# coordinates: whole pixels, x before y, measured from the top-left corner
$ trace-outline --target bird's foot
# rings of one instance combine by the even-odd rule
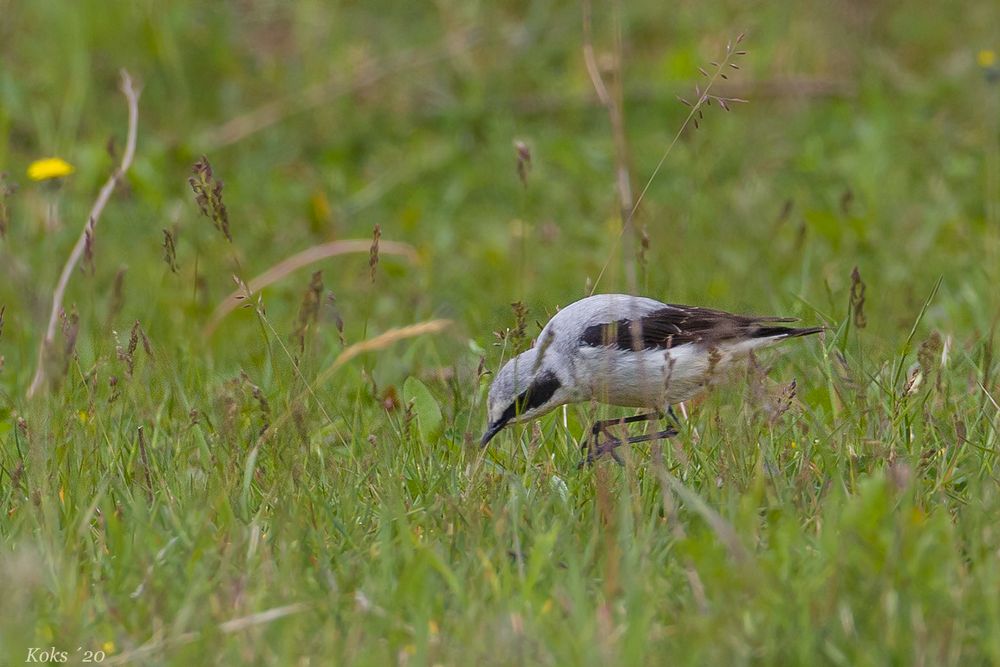
[[[619,439],[610,437],[602,442],[587,442],[584,446],[586,453],[583,459],[578,465],[578,469],[586,466],[593,465],[597,460],[606,455],[610,455],[619,465],[624,465],[624,461],[618,449],[624,442]]]
[[[625,444],[634,444],[675,437],[678,433],[677,429],[669,428],[661,431],[630,437],[624,440],[610,436],[605,432],[608,438],[602,442],[598,442],[596,435],[585,443],[586,455],[578,466],[579,469],[587,465],[591,465],[604,455],[610,455],[619,465],[625,465],[618,448]]]

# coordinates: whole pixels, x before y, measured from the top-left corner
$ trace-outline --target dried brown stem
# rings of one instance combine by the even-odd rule
[[[731,42],[727,45],[725,57],[720,63],[714,63],[714,71],[710,76],[704,89],[696,85],[696,101],[692,103],[682,99],[681,101],[690,107],[690,111],[666,148],[657,164],[643,187],[639,192],[625,219],[631,221],[637,211],[650,187],[676,144],[689,125],[693,123],[697,127],[702,108],[712,100],[725,103],[732,102],[745,102],[746,100],[731,98],[722,98],[710,92],[717,83],[720,77],[724,78],[723,71],[730,62],[733,56],[744,55],[745,51],[735,51]],[[589,293],[594,294],[611,261],[610,255],[593,283]],[[623,224],[615,245],[625,236],[626,228]],[[736,40],[736,46],[742,42],[744,35],[740,34]],[[589,0],[584,0],[585,11],[589,11]],[[589,27],[585,31],[585,36],[589,36]],[[585,13],[585,24],[590,18]]]
[[[140,454],[145,479],[147,499],[151,505],[153,501],[153,488],[150,471],[149,462],[147,454],[143,426],[139,426],[137,435]]]
[[[53,294],[52,306],[45,335],[39,347],[36,372],[27,393],[28,398],[33,397],[46,382],[46,355],[54,340],[66,290],[70,279],[85,250],[88,238],[92,238],[101,215],[116,187],[121,181],[133,162],[136,147],[137,135],[139,90],[136,89],[130,76],[126,70],[121,69],[121,90],[126,98],[128,109],[128,125],[126,146],[120,165],[116,168],[98,194],[79,238],[64,266]]]
[[[299,407],[311,394],[315,399],[315,390],[329,380],[341,367],[354,358],[365,353],[382,350],[399,341],[423,335],[438,333],[452,326],[452,321],[445,319],[435,319],[388,330],[373,337],[353,344],[342,351],[330,366],[320,373],[312,383],[306,383],[306,390],[300,393],[290,404]],[[257,443],[258,447],[269,434],[277,431],[294,412],[290,408],[274,421],[271,429],[261,435]]]
[[[636,273],[635,266],[631,259],[631,236],[627,235],[635,209],[628,160],[628,146],[625,130],[623,103],[622,68],[622,49],[620,29],[617,19],[620,8],[616,3],[615,42],[613,68],[615,77],[613,93],[609,91],[601,75],[596,59],[593,47],[592,34],[591,0],[583,0],[583,50],[586,67],[599,100],[606,109],[610,120],[615,151],[616,185],[618,193],[622,234],[625,239],[623,245],[623,257],[628,289],[634,294],[636,289]]]
[[[217,626],[218,633],[225,635],[237,633],[254,627],[271,623],[285,617],[306,611],[310,608],[310,604],[301,602],[273,608],[223,622]],[[152,638],[146,643],[132,650],[113,656],[109,656],[105,664],[110,665],[126,664],[138,661],[166,648],[180,646],[194,642],[204,635],[199,631],[189,631],[167,638]]]
[[[246,286],[248,293],[254,294],[299,269],[326,258],[343,254],[358,253],[371,253],[371,240],[348,239],[314,246],[285,259],[249,281]],[[237,289],[231,293],[217,306],[205,328],[205,336],[211,335],[226,316],[245,302],[247,294],[243,289]],[[380,254],[401,256],[415,262],[417,255],[413,247],[405,243],[389,241],[380,241]]]

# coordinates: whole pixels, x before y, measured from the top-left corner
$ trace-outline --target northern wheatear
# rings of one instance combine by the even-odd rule
[[[670,437],[678,433],[674,428],[622,440],[611,437],[601,445],[596,438],[611,425],[663,418],[673,405],[693,398],[707,387],[734,362],[758,348],[790,338],[821,332],[823,327],[796,328],[780,324],[792,322],[794,318],[745,316],[706,308],[668,304],[649,298],[619,294],[602,294],[588,297],[564,307],[546,324],[533,347],[510,360],[498,372],[490,388],[488,400],[488,427],[480,442],[484,446],[507,425],[534,419],[564,404],[593,401],[619,406],[650,409],[651,413],[594,423],[587,462],[607,453],[614,454],[617,446]]]

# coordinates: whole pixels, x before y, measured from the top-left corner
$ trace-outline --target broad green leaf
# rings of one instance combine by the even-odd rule
[[[403,389],[404,400],[407,404],[412,403],[417,419],[422,438],[426,439],[434,437],[440,434],[443,419],[439,405],[425,384],[415,377],[410,377],[404,382]]]

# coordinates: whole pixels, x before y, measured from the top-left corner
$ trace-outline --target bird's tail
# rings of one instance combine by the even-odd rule
[[[781,339],[804,336],[815,334],[825,330],[825,327],[808,327],[800,328],[780,326],[768,326],[766,327],[761,327],[752,333],[752,338],[764,338]]]

